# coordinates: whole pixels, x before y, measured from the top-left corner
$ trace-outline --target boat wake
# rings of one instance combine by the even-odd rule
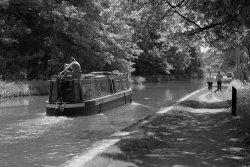
[[[11,144],[20,142],[22,140],[37,138],[44,134],[44,133],[49,131],[52,127],[59,124],[63,124],[66,121],[72,120],[74,118],[60,117],[49,117],[44,114],[38,114],[37,113],[38,117],[33,119],[22,120],[12,124],[4,129],[0,130],[0,142],[2,143],[6,143]]]

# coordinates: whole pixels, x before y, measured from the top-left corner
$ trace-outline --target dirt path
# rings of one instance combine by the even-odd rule
[[[121,140],[102,153],[97,156],[91,161],[90,161],[83,166],[90,167],[96,166],[101,167],[133,167],[138,166],[142,167],[195,166],[223,166],[227,167],[232,166],[250,166],[249,148],[239,136],[235,124],[235,120],[231,117],[229,108],[230,106],[230,90],[224,88],[222,92],[214,93],[203,90],[175,106],[172,110],[159,116],[153,115],[134,126],[125,129],[127,135],[118,137]]]

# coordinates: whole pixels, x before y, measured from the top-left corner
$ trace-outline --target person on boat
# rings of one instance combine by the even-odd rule
[[[69,64],[65,64],[65,66],[64,70],[60,72],[60,74],[62,77],[62,79],[67,79],[65,78],[74,79],[80,79],[82,71],[81,68],[80,64],[76,61],[74,57],[70,57],[70,59],[71,63]]]

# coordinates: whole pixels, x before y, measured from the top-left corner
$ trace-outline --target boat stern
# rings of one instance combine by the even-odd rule
[[[70,103],[58,102],[52,103],[48,101],[45,102],[46,110],[46,114],[50,116],[59,116],[63,115],[68,116],[81,115],[90,114],[88,113],[84,113],[85,109],[85,104],[84,102],[80,103]]]

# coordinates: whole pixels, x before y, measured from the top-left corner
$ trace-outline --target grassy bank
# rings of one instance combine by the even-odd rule
[[[237,128],[239,132],[244,134],[246,138],[246,142],[250,144],[250,83],[246,82],[243,82],[238,80],[234,80],[231,84],[237,89],[237,115],[236,120],[237,124]]]
[[[20,96],[39,95],[44,95],[49,93],[49,84],[47,81],[37,80],[38,81],[34,80],[30,81],[0,81],[0,97],[3,98],[16,97]]]

